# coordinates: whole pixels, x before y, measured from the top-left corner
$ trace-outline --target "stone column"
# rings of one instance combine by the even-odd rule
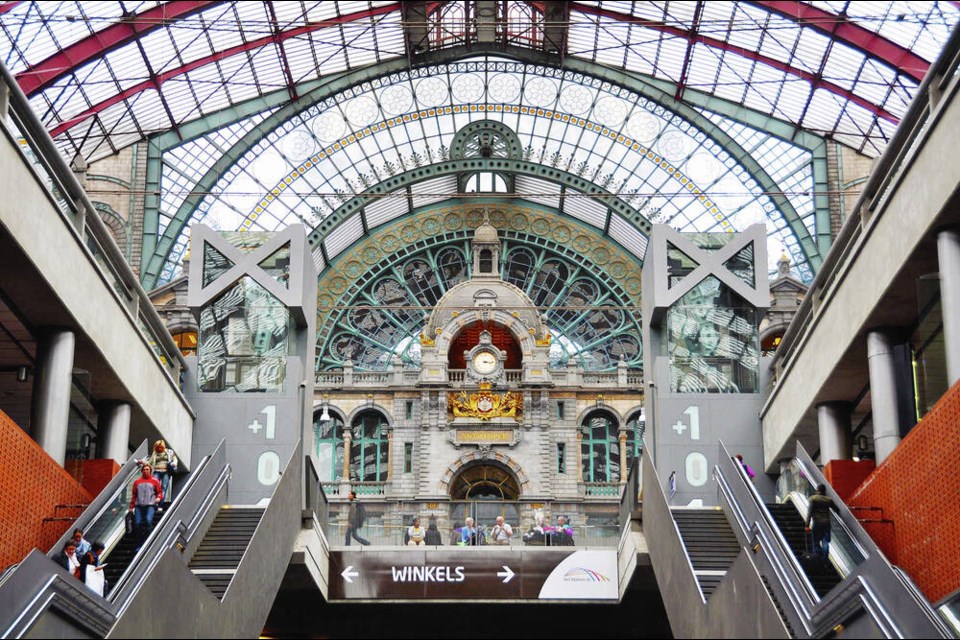
[[[629,471],[627,464],[627,433],[625,430],[621,430],[618,435],[619,443],[620,465],[620,476],[619,481],[624,484],[627,480],[627,475]]]
[[[393,456],[393,450],[394,434],[392,429],[387,431],[387,468],[386,481],[388,482],[392,479]]]
[[[576,435],[576,462],[577,464],[576,471],[578,482],[583,482],[582,448],[582,444],[583,434],[579,429]]]
[[[104,405],[100,412],[98,420],[98,442],[97,457],[101,459],[113,459],[122,465],[129,459],[129,447],[131,408],[131,404],[120,402],[112,402]]]
[[[851,405],[846,402],[838,401],[836,402],[825,402],[817,405],[817,409],[820,445],[820,462],[824,465],[833,460],[847,460],[851,458],[852,450]]]
[[[874,446],[878,466],[899,444],[901,439],[900,434],[897,400],[896,369],[893,347],[894,341],[889,330],[879,329],[870,331],[867,335],[867,349],[874,436]]]
[[[940,231],[937,238],[940,278],[941,308],[946,358],[948,385],[952,386],[960,377],[960,232],[953,229]]]
[[[75,337],[72,331],[61,329],[49,329],[41,332],[37,345],[36,368],[31,409],[30,431],[33,438],[52,458],[62,465],[65,460],[75,344]]]
[[[350,482],[350,462],[352,438],[352,432],[345,426],[343,431],[344,453],[343,468],[341,482]]]

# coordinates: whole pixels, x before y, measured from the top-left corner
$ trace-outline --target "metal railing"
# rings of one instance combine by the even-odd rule
[[[474,546],[463,543],[458,528],[447,525],[438,528],[442,546],[448,546],[475,548],[497,548],[506,547],[517,548],[553,546],[602,548],[617,548],[622,527],[618,524],[604,525],[572,525],[572,534],[555,532],[553,527],[545,526],[543,532],[521,531],[518,526],[513,526],[513,535],[506,543],[498,544],[491,539],[492,524],[483,524],[478,527],[481,541]],[[370,542],[372,546],[391,546],[410,547],[405,539],[410,525],[400,524],[394,525],[377,523],[365,525],[358,530],[358,535]],[[336,547],[344,545],[347,532],[347,524],[343,521],[328,524],[325,533],[330,544]],[[424,518],[420,525],[426,530],[427,524]],[[353,540],[352,545],[359,544]]]
[[[180,371],[187,366],[185,360],[139,281],[81,185],[44,127],[34,113],[27,98],[7,68],[0,62],[0,78],[8,94],[9,108],[5,118],[0,114],[1,126],[14,140],[40,183],[44,185],[53,204],[60,212],[64,222],[75,234],[104,280],[114,292],[116,299],[166,372],[174,389],[179,393]]]
[[[412,387],[419,382],[420,373],[419,369],[408,369],[392,368],[385,371],[357,371],[351,366],[340,370],[315,372],[315,382],[318,389],[333,389],[353,387],[375,388]],[[550,379],[557,385],[602,389],[611,388],[643,388],[643,377],[641,373],[622,369],[600,372],[584,371],[578,368],[549,368]],[[473,384],[466,375],[466,369],[449,369],[447,373],[447,383],[454,386],[466,384]],[[509,384],[524,384],[523,370],[504,370],[504,381]]]

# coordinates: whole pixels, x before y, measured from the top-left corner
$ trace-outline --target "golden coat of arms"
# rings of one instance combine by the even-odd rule
[[[448,407],[454,418],[460,417],[487,420],[495,418],[518,418],[522,416],[523,404],[523,394],[513,392],[495,393],[490,390],[490,385],[485,383],[480,385],[480,389],[477,393],[469,394],[464,389],[458,393],[450,392],[448,396]]]

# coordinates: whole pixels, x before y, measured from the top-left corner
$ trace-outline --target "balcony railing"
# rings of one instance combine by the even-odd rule
[[[420,370],[396,367],[383,371],[357,371],[350,365],[341,370],[315,372],[315,379],[318,389],[412,387],[420,381]],[[613,371],[599,372],[586,372],[574,367],[549,369],[550,381],[557,386],[586,388],[591,389],[627,389],[638,390],[643,388],[643,375],[638,371],[629,371],[622,366]],[[454,388],[464,385],[474,385],[463,369],[449,369],[446,377],[448,384]],[[524,384],[524,370],[505,370],[504,379],[507,384],[515,385]]]
[[[40,182],[45,186],[52,202],[60,212],[63,223],[73,229],[89,253],[89,258],[115,293],[117,303],[128,313],[131,322],[141,334],[145,344],[156,356],[170,378],[172,386],[179,389],[180,374],[186,363],[179,349],[171,337],[158,313],[93,204],[42,124],[34,113],[28,100],[7,68],[0,64],[0,92],[6,92],[8,101],[7,118],[0,118],[6,131],[15,141]]]
[[[620,482],[593,482],[591,483],[585,483],[585,496],[589,498],[619,498],[622,486]]]

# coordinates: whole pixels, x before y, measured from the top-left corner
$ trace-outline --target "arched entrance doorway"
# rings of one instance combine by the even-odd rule
[[[494,461],[478,461],[464,466],[450,482],[450,497],[453,502],[451,516],[454,526],[460,526],[467,517],[473,517],[478,527],[483,527],[488,533],[495,523],[497,516],[503,516],[514,529],[515,535],[519,541],[519,512],[520,483],[514,472],[505,465]]]

